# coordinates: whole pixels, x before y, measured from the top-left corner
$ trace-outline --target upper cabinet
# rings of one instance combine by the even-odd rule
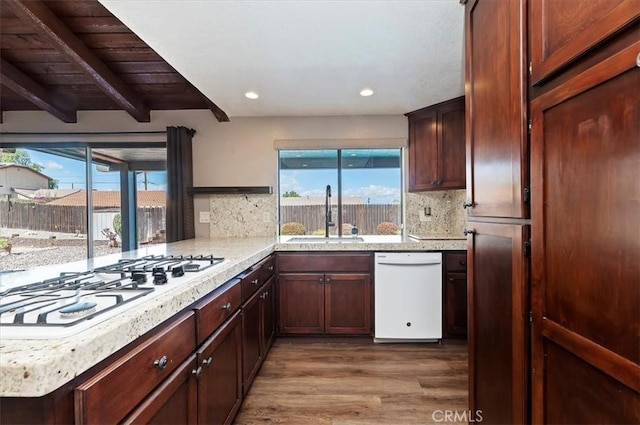
[[[419,191],[455,189],[463,189],[465,185],[465,112],[464,96],[415,111],[407,114],[409,122],[409,192]]]
[[[530,3],[531,51],[531,80],[533,84],[538,84],[588,51],[601,42],[640,17],[640,0],[593,0],[581,2],[577,8],[575,2],[547,0],[539,0]]]
[[[469,217],[528,218],[529,212],[526,203],[529,183],[528,170],[527,73],[528,63],[525,46],[525,1],[470,1],[466,6],[466,77],[467,199],[465,204]]]

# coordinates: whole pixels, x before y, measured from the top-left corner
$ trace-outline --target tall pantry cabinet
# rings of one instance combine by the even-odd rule
[[[468,285],[469,410],[480,411],[485,423],[523,423],[528,421],[529,303],[529,260],[524,256],[529,237],[529,208],[526,202],[529,190],[528,158],[526,65],[527,61],[525,45],[526,10],[524,1],[472,0],[466,4],[466,97],[467,193]]]
[[[615,0],[580,2],[580,8],[571,0],[478,0],[466,2],[467,185],[469,280],[470,409],[480,411],[488,423],[640,423],[640,219],[640,68],[640,0]]]

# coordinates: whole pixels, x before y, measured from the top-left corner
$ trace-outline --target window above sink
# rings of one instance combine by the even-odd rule
[[[327,235],[337,242],[342,240],[354,242],[354,236],[365,235],[402,235],[402,223],[402,148],[346,148],[342,149],[290,149],[278,151],[279,177],[279,218],[281,235],[305,236],[308,242],[321,242],[316,239]]]

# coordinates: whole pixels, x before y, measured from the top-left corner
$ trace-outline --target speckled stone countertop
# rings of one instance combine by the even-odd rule
[[[224,257],[227,261],[174,289],[75,335],[61,339],[43,339],[19,340],[3,339],[0,332],[0,396],[33,397],[45,395],[53,391],[198,300],[274,251],[379,251],[466,250],[466,240],[461,238],[450,239],[416,240],[399,236],[368,236],[361,242],[334,242],[318,241],[296,243],[286,242],[288,237],[207,238],[187,240],[170,244],[146,247],[135,251],[71,263],[61,266],[49,266],[9,275],[0,275],[0,289],[15,285],[19,281],[23,283],[45,279],[56,275],[61,271],[80,271],[115,262],[121,258],[134,258],[147,255],[186,255],[211,254]]]
[[[305,242],[295,242],[296,236],[280,236],[275,246],[275,251],[429,251],[452,250],[467,250],[467,240],[463,237],[441,235],[419,239],[407,236],[383,235],[375,236],[362,236],[360,241],[351,237],[336,238],[332,237],[326,238],[320,237],[303,236]]]

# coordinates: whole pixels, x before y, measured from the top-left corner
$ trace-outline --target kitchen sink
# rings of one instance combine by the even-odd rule
[[[347,237],[328,237],[330,238],[322,237],[294,237],[285,241],[285,242],[290,243],[351,243],[364,242],[364,239],[361,237],[357,237],[349,236]]]

